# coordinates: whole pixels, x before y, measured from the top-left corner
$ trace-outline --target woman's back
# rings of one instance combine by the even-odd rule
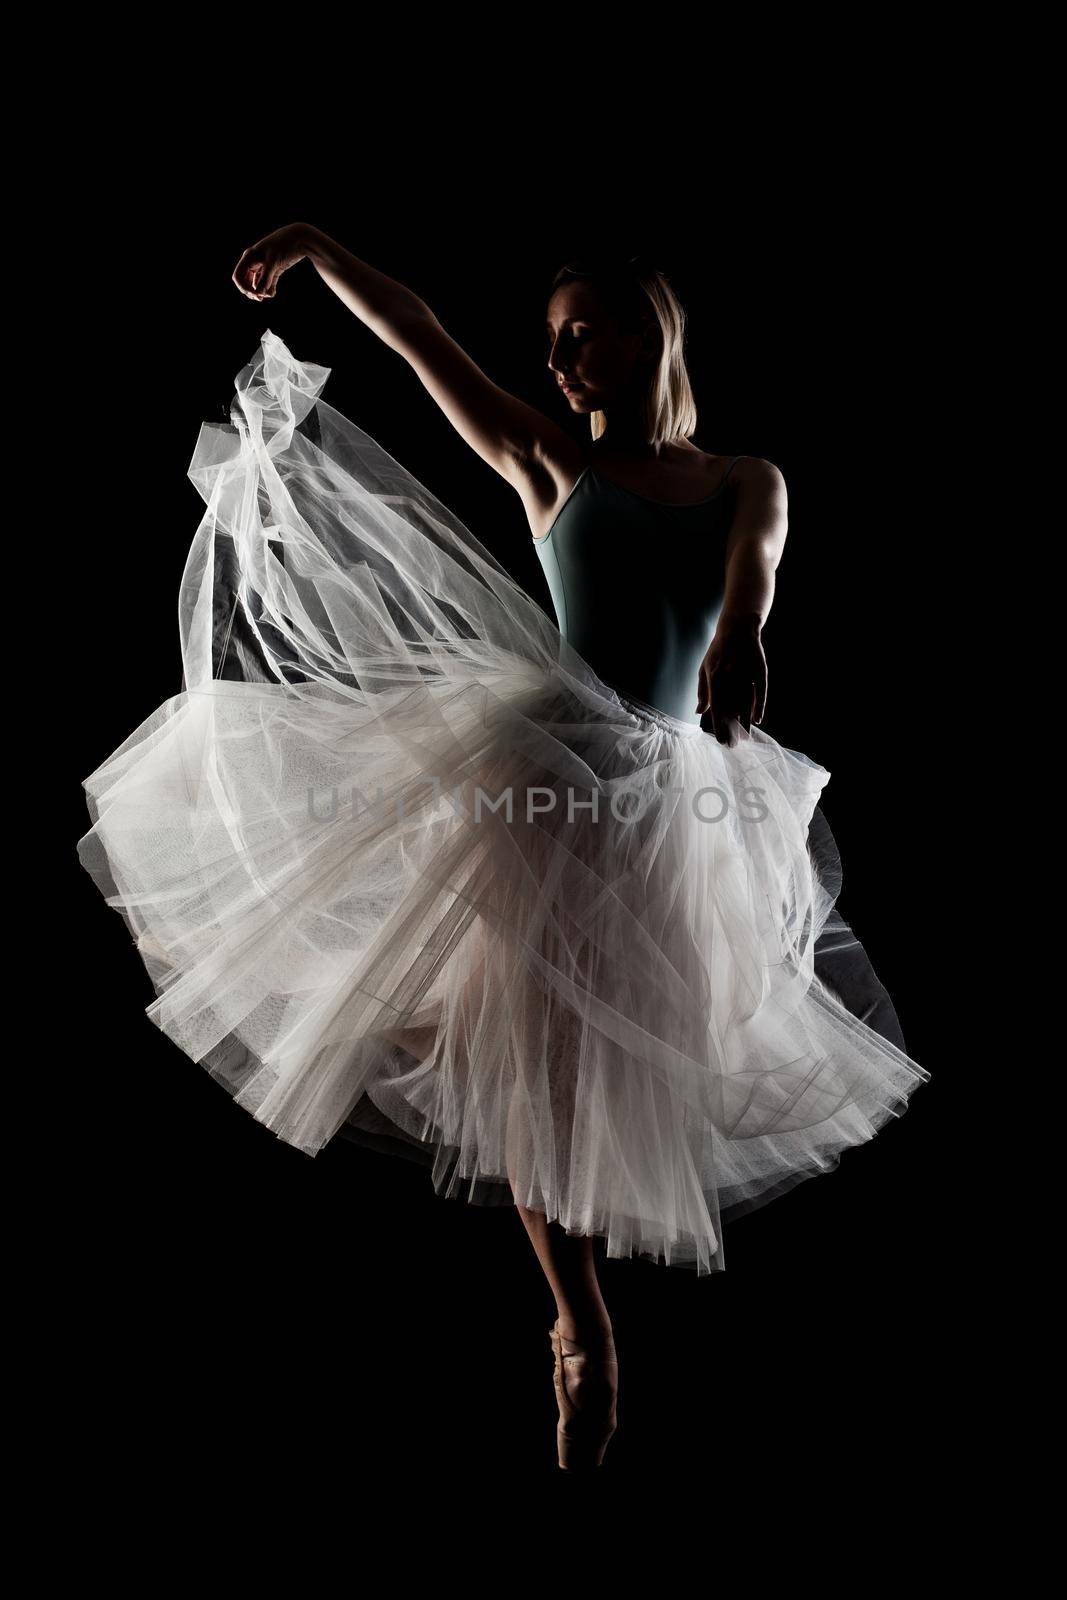
[[[712,639],[724,599],[726,546],[734,503],[728,479],[737,457],[731,457],[717,491],[694,504],[667,504],[626,489],[588,465],[579,477],[546,535],[533,539],[550,589],[560,631],[598,675],[622,695],[635,697],[680,720],[700,724],[696,710],[700,666]]]

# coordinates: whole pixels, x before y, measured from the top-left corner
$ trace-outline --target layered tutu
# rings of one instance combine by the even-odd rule
[[[203,424],[189,471],[206,504],[179,594],[184,683],[85,782],[92,826],[78,845],[82,862],[128,925],[157,993],[148,1017],[279,1138],[312,1155],[339,1134],[424,1160],[438,1193],[483,1203],[520,1201],[578,1234],[600,1235],[610,1256],[641,1255],[707,1272],[724,1268],[722,1219],[764,1203],[872,1137],[930,1074],[907,1056],[890,1000],[837,908],[841,862],[818,801],[829,771],[755,727],[732,747],[602,683],[541,608],[458,519],[375,441],[320,398],[329,369],[297,360],[271,331],[237,380],[230,424]]]

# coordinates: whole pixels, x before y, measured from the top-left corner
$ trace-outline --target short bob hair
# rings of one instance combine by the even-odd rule
[[[656,446],[681,438],[690,439],[697,427],[697,411],[684,357],[686,314],[664,272],[642,255],[626,260],[572,261],[559,268],[551,282],[550,295],[567,282],[585,281],[626,332],[637,332],[652,322],[658,323],[660,355],[653,369],[645,399],[646,436]],[[604,413],[598,410],[590,414],[591,433],[594,440],[606,432]]]

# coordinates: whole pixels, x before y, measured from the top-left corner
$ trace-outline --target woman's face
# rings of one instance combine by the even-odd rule
[[[623,332],[615,319],[600,304],[593,290],[583,281],[561,285],[550,298],[547,313],[548,368],[573,412],[585,413],[599,410],[621,395],[642,374],[640,357],[645,353],[645,341],[641,334]]]

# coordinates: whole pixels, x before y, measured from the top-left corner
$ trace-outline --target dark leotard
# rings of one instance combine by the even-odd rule
[[[533,540],[546,576],[561,633],[605,683],[680,720],[699,725],[702,717],[696,711],[700,665],[712,640],[724,599],[726,546],[735,496],[727,492],[729,475],[738,457],[731,457],[716,493],[692,504],[672,505],[650,499],[605,478],[587,465],[570,492],[547,535]]]

